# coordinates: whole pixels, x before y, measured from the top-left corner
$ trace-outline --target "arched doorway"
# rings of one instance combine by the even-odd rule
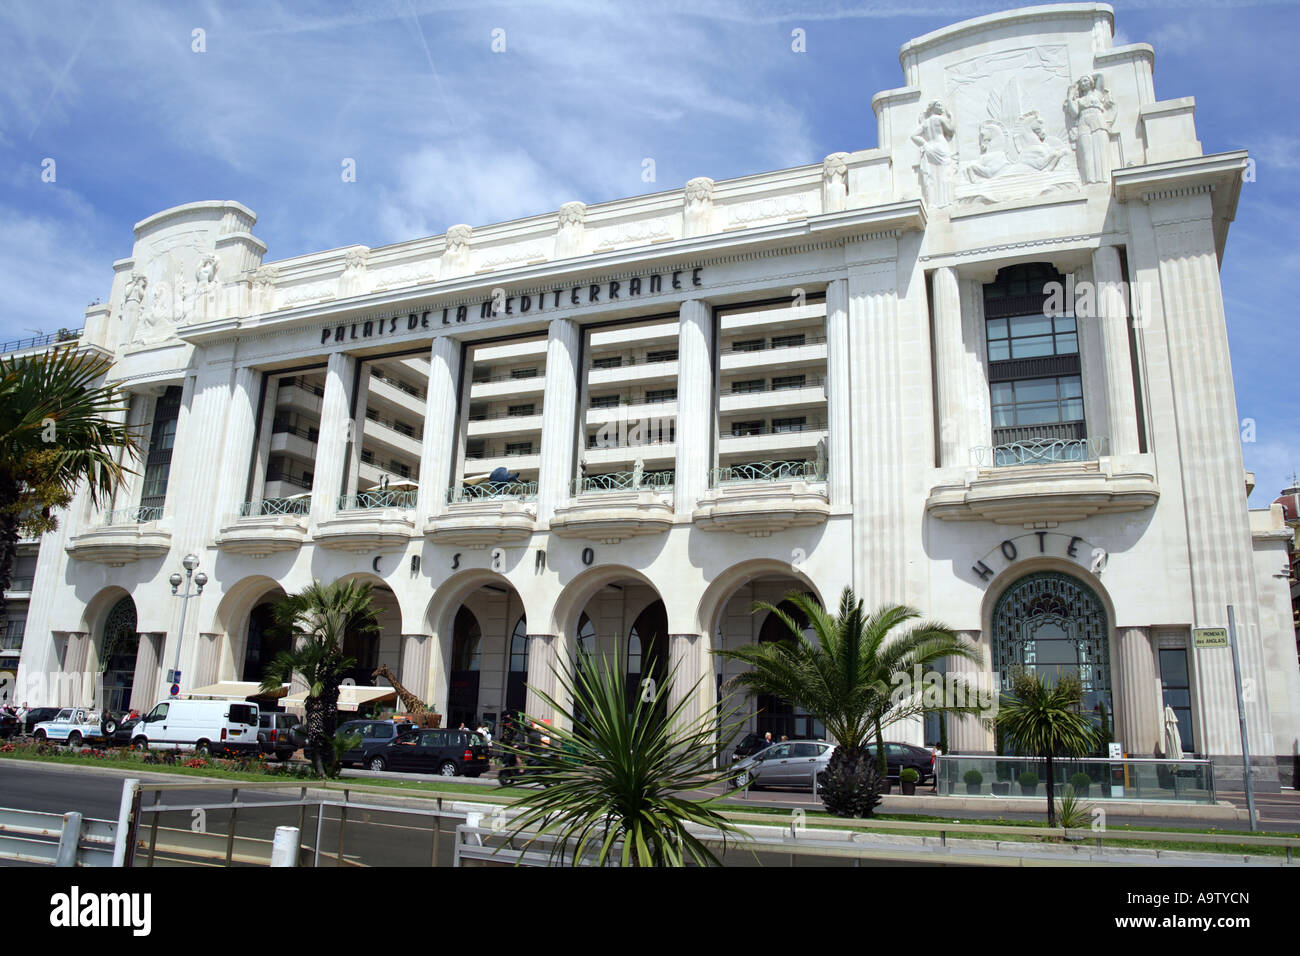
[[[771,733],[774,740],[780,741],[784,736],[793,739],[822,739],[826,736],[823,724],[805,711],[786,699],[766,694],[757,696],[757,733],[762,734]],[[789,629],[776,613],[768,611],[759,630],[759,643],[780,642],[794,645],[794,638]],[[776,606],[800,626],[806,638],[815,639],[815,632],[810,628],[807,616],[790,600],[783,600]]]
[[[526,707],[528,664],[528,653],[527,624],[525,616],[520,616],[513,630],[510,641],[509,658],[506,692],[506,709],[508,714],[514,715],[524,711]]]
[[[100,658],[103,670],[103,708],[116,713],[129,710],[139,647],[139,635],[137,631],[137,612],[133,599],[127,595],[117,602],[110,611],[105,621],[100,644]]]
[[[669,645],[666,608],[662,600],[656,599],[641,611],[630,629],[627,644],[626,662],[627,670],[627,697],[629,713],[635,708],[637,698],[647,693],[653,694],[666,679],[668,674]],[[661,711],[667,700],[664,695],[660,700]]]
[[[1109,625],[1106,610],[1099,596],[1081,580],[1058,571],[1032,573],[1014,582],[998,598],[992,614],[993,667],[1001,676],[1001,690],[1009,690],[1015,671],[1022,670],[1037,673],[1053,685],[1064,673],[1077,673],[1084,689],[1083,709],[1099,718],[1113,713],[1109,648]]]
[[[258,604],[250,613],[245,653],[241,674],[244,681],[261,681],[269,664],[279,653],[291,650],[291,636],[275,625],[274,606],[270,601]]]
[[[481,646],[482,631],[473,613],[462,605],[458,610],[454,620],[448,706],[448,726],[457,727],[462,723],[474,727],[478,718],[479,684],[481,665]]]

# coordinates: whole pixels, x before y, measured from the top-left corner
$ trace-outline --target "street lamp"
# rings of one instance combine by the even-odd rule
[[[179,572],[173,572],[169,578],[173,596],[176,595],[181,584],[185,582],[185,591],[182,597],[182,612],[179,632],[176,644],[176,651],[171,680],[171,684],[179,689],[180,675],[179,665],[188,601],[191,597],[190,588],[191,579],[198,588],[194,596],[201,594],[208,580],[207,576],[203,571],[194,576],[194,570],[198,567],[199,559],[196,554],[190,553],[183,558],[182,563],[185,570],[184,580]]]

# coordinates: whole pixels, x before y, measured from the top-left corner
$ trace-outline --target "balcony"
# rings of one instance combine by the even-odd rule
[[[306,538],[308,517],[312,500],[309,494],[300,494],[284,498],[267,498],[246,502],[241,506],[239,516],[225,524],[220,530],[216,539],[216,546],[222,551],[259,558],[275,553],[297,550]]]
[[[626,538],[666,532],[674,523],[671,496],[675,475],[671,470],[647,473],[635,470],[579,477],[572,482],[572,499],[565,505],[558,507],[550,523],[550,531],[559,537],[589,539],[605,544],[616,544]]]
[[[352,495],[340,496],[337,500],[337,511],[334,516],[317,524],[313,540],[323,548],[358,552],[404,548],[415,530],[415,519],[408,513],[416,507],[417,491],[412,488],[374,490]]]
[[[478,549],[496,545],[526,541],[535,529],[536,510],[534,502],[537,494],[537,482],[482,482],[473,484],[459,484],[447,490],[447,511],[426,521],[424,535],[436,544],[447,544]]]
[[[66,546],[67,553],[74,559],[120,567],[138,560],[163,557],[169,552],[171,545],[171,531],[158,526],[164,509],[160,506],[139,506],[107,512],[103,517],[103,525],[72,537]]]
[[[1108,443],[1104,437],[1090,438],[1036,438],[970,449],[972,466],[963,479],[938,485],[932,489],[926,503],[927,513],[946,521],[982,521],[1033,528],[1048,527],[1101,514],[1113,514],[1140,511],[1155,506],[1160,492],[1152,471],[1129,471],[1102,453]]]
[[[613,384],[657,382],[668,382],[675,383],[678,379],[678,358],[636,361],[633,356],[625,356],[620,365],[604,368],[593,367],[588,374],[588,388],[597,388]]]
[[[471,414],[468,419],[467,434],[469,438],[479,438],[489,436],[532,435],[541,432],[543,419],[540,411],[531,415],[509,415],[505,413],[485,413]]]
[[[701,498],[693,515],[695,526],[706,531],[728,531],[762,538],[790,528],[815,526],[824,523],[830,514],[825,484],[825,461],[788,461],[766,460],[723,466],[710,471],[710,492]]]
[[[473,379],[471,386],[471,401],[495,399],[499,400],[522,398],[526,396],[541,396],[545,389],[545,371],[540,369],[534,374],[516,378],[509,374]]]
[[[775,366],[784,369],[796,369],[802,367],[824,366],[827,358],[826,341],[824,336],[805,335],[799,343],[786,343],[778,336],[770,341],[763,339],[761,346],[756,339],[754,345],[739,344],[721,349],[720,368],[724,374],[742,370],[767,368]]]
[[[34,583],[33,578],[29,577],[18,578],[11,578],[9,586],[4,592],[5,599],[16,599],[29,598]]]

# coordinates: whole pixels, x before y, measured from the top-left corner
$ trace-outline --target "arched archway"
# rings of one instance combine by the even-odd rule
[[[475,615],[463,605],[457,610],[453,623],[452,650],[450,672],[447,725],[454,728],[463,723],[473,727],[478,716],[479,682],[481,666],[481,649],[482,631]]]
[[[635,706],[636,698],[647,692],[653,693],[656,687],[664,682],[669,672],[669,645],[666,607],[662,600],[656,599],[644,608],[638,615],[628,633],[626,660],[628,706],[629,711]],[[667,699],[661,696],[661,704],[666,705]]]
[[[507,713],[513,715],[523,712],[526,706],[529,653],[526,617],[520,615],[513,629],[510,640],[508,670],[505,694],[505,704]]]
[[[242,681],[261,681],[269,664],[279,653],[291,650],[292,641],[290,635],[276,626],[274,614],[274,602],[267,600],[254,606],[249,613],[242,665],[240,672]]]
[[[99,639],[99,656],[103,670],[103,695],[102,706],[109,711],[118,713],[130,710],[140,636],[137,631],[137,611],[133,599],[128,595],[116,602],[106,617]]]
[[[773,695],[763,694],[756,697],[758,734],[770,733],[777,742],[786,737],[793,739],[822,739],[825,735],[824,724],[790,701]],[[787,626],[775,613],[767,611],[759,630],[759,643],[777,642],[794,644],[794,639]],[[800,625],[804,636],[815,641],[815,632],[811,629],[806,615],[790,600],[784,599],[776,607]]]

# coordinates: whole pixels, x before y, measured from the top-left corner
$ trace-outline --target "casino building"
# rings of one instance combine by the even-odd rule
[[[635,681],[678,668],[674,692],[705,713],[730,672],[710,652],[780,635],[751,604],[803,590],[832,605],[847,584],[870,604],[907,603],[980,642],[994,683],[1018,666],[1081,672],[1092,707],[1131,755],[1161,754],[1164,706],[1175,708],[1186,752],[1214,758],[1220,788],[1241,785],[1241,747],[1230,650],[1195,643],[1194,629],[1224,627],[1234,606],[1252,754],[1262,790],[1292,783],[1300,728],[1300,679],[1286,572],[1289,532],[1279,507],[1249,512],[1218,268],[1250,161],[1245,151],[1204,154],[1190,97],[1157,99],[1150,45],[1113,45],[1113,10],[1098,3],[1023,8],[958,23],[903,44],[901,87],[874,95],[878,147],[830,154],[822,163],[728,180],[692,179],[681,188],[493,225],[451,225],[443,235],[376,248],[353,246],[268,262],[252,210],[234,201],[192,202],[139,221],[129,256],[114,263],[110,296],[87,311],[80,345],[110,355],[146,451],[140,474],[102,511],[79,498],[34,561],[15,687],[30,704],[87,703],[101,691],[111,706],[147,707],[162,696],[179,647],[182,691],[259,677],[274,647],[263,637],[270,602],[316,579],[360,578],[376,585],[381,635],[348,641],[362,686],[381,663],[453,723],[530,707],[578,645],[621,655]],[[796,736],[821,732],[810,717],[769,699],[749,727]],[[209,581],[184,618],[167,581],[191,552]],[[952,724],[950,750],[991,753],[994,741],[974,722]],[[921,743],[920,722],[890,734]]]

